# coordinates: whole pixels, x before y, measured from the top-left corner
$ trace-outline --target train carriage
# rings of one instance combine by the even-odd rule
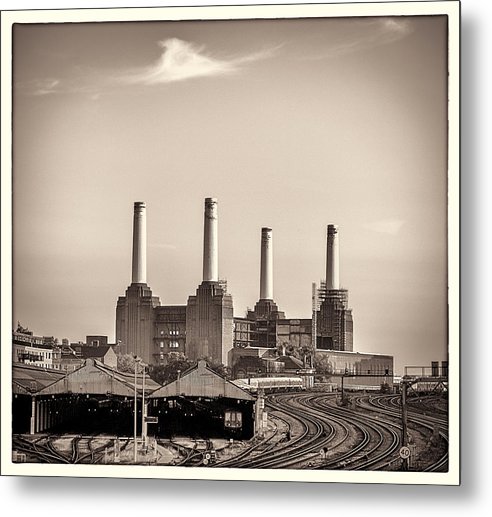
[[[241,388],[251,393],[257,393],[260,389],[264,391],[264,393],[271,393],[279,391],[300,391],[304,389],[302,379],[301,377],[256,377],[258,378],[241,379],[237,379],[232,382]]]

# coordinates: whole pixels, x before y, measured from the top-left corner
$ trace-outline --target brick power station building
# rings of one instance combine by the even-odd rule
[[[116,310],[116,339],[121,345],[121,353],[136,354],[149,364],[166,364],[168,353],[181,352],[191,359],[208,358],[233,367],[243,357],[276,356],[278,349],[292,347],[310,347],[316,340],[316,351],[329,354],[335,364],[351,368],[360,364],[377,364],[379,368],[393,369],[393,356],[353,353],[353,327],[352,312],[348,304],[348,291],[339,287],[339,231],[337,225],[327,225],[326,281],[318,291],[320,303],[313,310],[313,319],[286,318],[275,302],[273,294],[273,237],[271,228],[262,228],[261,241],[260,296],[253,310],[242,318],[234,317],[232,296],[227,293],[227,285],[218,277],[218,222],[217,199],[206,197],[204,215],[203,278],[195,293],[189,297],[186,305],[163,306],[147,284],[146,263],[146,204],[138,201],[134,205],[132,271],[132,281],[124,296],[118,298]]]

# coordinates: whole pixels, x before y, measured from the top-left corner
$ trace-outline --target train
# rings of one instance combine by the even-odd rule
[[[260,377],[244,379],[237,379],[232,382],[240,388],[251,393],[257,393],[260,388],[265,393],[271,393],[281,391],[300,391],[305,389],[304,387],[302,377]]]
[[[374,392],[382,394],[388,394],[394,391],[393,387],[387,383],[384,382],[378,385],[361,385],[357,384],[351,385],[344,385],[344,392]],[[338,391],[342,390],[339,386]]]
[[[242,432],[243,424],[243,416],[241,412],[236,410],[231,409],[227,409],[224,413],[224,428],[226,435],[230,438],[240,438]]]

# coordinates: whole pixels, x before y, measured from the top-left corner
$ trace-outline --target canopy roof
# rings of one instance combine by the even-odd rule
[[[64,373],[56,370],[38,367],[21,363],[14,363],[12,370],[12,389],[14,394],[32,394],[64,377]]]
[[[133,373],[126,373],[120,372],[94,359],[87,359],[83,366],[65,376],[61,379],[39,391],[38,395],[51,395],[72,393],[76,394],[105,395],[134,396],[134,382],[135,378]],[[146,395],[157,389],[160,385],[146,376],[145,383],[145,391]],[[142,373],[137,373],[137,392],[140,397],[142,393]]]
[[[181,396],[190,397],[194,397],[215,398],[222,397],[240,400],[256,400],[253,396],[222,377],[208,367],[206,361],[199,361],[197,365],[184,372],[181,378],[165,385],[153,392],[150,398],[161,398]]]

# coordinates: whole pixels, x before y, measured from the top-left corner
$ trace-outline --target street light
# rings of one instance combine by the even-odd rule
[[[145,378],[146,370],[145,370],[148,365],[142,362],[139,364],[141,364],[143,369],[142,376],[142,430],[141,428],[142,434],[141,436],[142,440],[142,444],[144,447],[146,440],[146,424],[145,419],[146,415],[145,394]]]
[[[141,362],[141,359],[134,355],[134,463],[137,464],[137,364]]]

